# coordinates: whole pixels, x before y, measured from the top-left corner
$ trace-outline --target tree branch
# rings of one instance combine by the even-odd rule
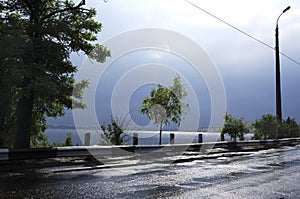
[[[41,22],[51,17],[52,16],[53,16],[59,13],[71,10],[75,10],[78,9],[83,5],[85,5],[85,0],[82,0],[77,6],[73,7],[69,7],[67,8],[54,11],[45,16],[41,19]]]
[[[25,0],[25,3],[29,10],[30,10],[30,11],[32,15],[34,11],[32,6],[29,2],[28,0]]]

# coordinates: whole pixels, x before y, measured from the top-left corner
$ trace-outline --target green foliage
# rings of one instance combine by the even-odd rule
[[[262,139],[272,139],[276,138],[277,124],[277,118],[275,115],[267,114],[265,115],[264,115],[259,119],[255,120],[252,125],[253,125],[254,129],[254,134],[253,139],[257,140]]]
[[[106,61],[106,57],[110,57],[111,56],[110,52],[106,47],[99,44],[96,44],[94,50],[89,53],[89,57],[97,61],[98,62],[102,63]]]
[[[225,113],[224,120],[225,118],[225,122],[221,130],[221,135],[223,136],[226,134],[228,134],[235,142],[238,137],[240,140],[244,140],[244,134],[245,134],[249,132],[249,128],[248,123],[244,122],[243,123],[243,118],[236,119],[231,115],[227,113]]]
[[[72,133],[71,132],[67,132],[66,137],[67,135],[64,145],[67,146],[73,146],[72,138],[71,137]]]
[[[72,100],[72,108],[74,108],[85,109],[86,107],[86,106],[83,102],[82,98],[84,90],[87,88],[88,88],[89,82],[88,80],[84,80],[80,81],[81,82],[75,84],[73,89]]]
[[[51,145],[48,141],[48,137],[43,133],[39,133],[35,135],[32,135],[30,143],[30,148],[37,148],[50,147]]]
[[[168,117],[171,117],[172,105],[174,99],[173,98],[174,96],[170,89],[164,87],[159,84],[157,88],[158,89],[151,89],[150,98],[144,98],[143,100],[143,104],[141,108],[141,112],[148,115],[149,119],[154,121],[155,124],[168,124],[169,122]],[[177,101],[177,97],[175,100]]]
[[[154,121],[155,124],[159,126],[160,134],[160,138],[159,142],[161,145],[161,136],[163,125],[169,125],[171,121],[179,126],[184,113],[184,109],[188,107],[189,105],[182,102],[182,99],[186,97],[187,93],[184,88],[180,81],[180,77],[177,75],[173,81],[173,86],[167,87],[163,87],[160,83],[156,89],[151,89],[150,96],[143,99],[143,102],[140,108],[140,112],[147,115],[150,120]]]
[[[103,134],[101,134],[101,144],[106,145],[111,145],[109,144],[117,145],[121,145],[125,144],[128,140],[128,135],[125,133],[124,132],[127,126],[128,126],[128,122],[126,119],[126,117],[122,118],[115,118],[117,119],[111,122],[113,123],[106,125],[101,125],[101,128],[103,132]]]
[[[289,117],[285,120],[282,121],[281,128],[277,123],[277,118],[275,115],[267,114],[263,116],[259,119],[255,120],[252,124],[255,130],[254,129],[254,134],[253,139],[276,139],[276,135],[277,127],[280,131],[280,137],[290,138],[293,137],[299,137],[300,135],[300,130],[299,126],[295,120],[296,119],[292,119]]]
[[[39,137],[35,137],[34,139],[31,139],[30,146],[32,148],[45,148],[60,147],[69,146],[73,146],[72,136],[71,138],[72,133],[71,132],[67,132],[65,142],[61,143],[57,142],[51,143],[48,142],[48,137],[43,134],[42,133],[37,135]]]
[[[289,138],[296,137],[300,137],[300,130],[299,126],[295,120],[294,117],[292,120],[289,116],[287,119],[288,120],[283,121],[282,126],[282,131],[283,137]]]
[[[55,147],[65,147],[65,143],[55,142],[54,143],[50,143],[48,147],[52,148]]]
[[[87,81],[85,80],[76,85],[74,79],[74,74],[77,70],[75,66],[69,60],[71,53],[82,51],[97,61],[104,62],[106,57],[110,56],[110,52],[105,47],[98,44],[95,45],[91,43],[97,39],[96,35],[101,31],[102,25],[94,20],[96,13],[95,9],[87,9],[83,7],[84,1],[76,5],[72,1],[66,0],[57,1],[53,0],[36,1],[32,0],[23,1],[17,0],[5,0],[0,2],[1,15],[0,20],[0,44],[1,48],[0,55],[0,140],[3,146],[14,147],[15,137],[17,141],[15,147],[28,147],[31,135],[31,142],[35,142],[39,135],[46,127],[45,117],[63,116],[65,112],[65,108],[83,108],[85,107],[81,100],[82,93],[80,91],[87,87]]]

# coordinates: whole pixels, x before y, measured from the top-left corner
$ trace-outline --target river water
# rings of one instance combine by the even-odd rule
[[[102,131],[98,130],[76,129],[47,129],[45,133],[50,143],[57,142],[64,142],[66,138],[66,132],[71,132],[72,139],[74,144],[83,145],[84,141],[84,136],[87,132],[91,134],[91,140],[90,145],[98,145],[101,143],[101,139],[100,134],[101,136]],[[169,144],[170,140],[170,133],[175,134],[175,140],[174,140],[176,144],[183,143],[190,143],[198,141],[198,135],[200,132],[188,132],[168,131],[162,131],[162,144]],[[132,131],[127,133],[126,142],[128,144],[132,144],[132,134],[137,132],[139,139],[139,144],[144,145],[149,145],[158,144],[159,140],[159,131]],[[204,141],[216,141],[220,138],[220,133],[214,133],[202,132]]]
[[[292,147],[285,147],[254,152],[248,152],[212,154],[205,155],[205,158],[197,158],[198,156],[180,156],[174,158],[178,160],[186,158],[193,157],[192,161],[178,161],[170,164],[148,161],[148,164],[140,164],[125,166],[119,166],[115,162],[115,167],[89,170],[82,168],[76,171],[72,170],[68,171],[61,167],[54,168],[38,169],[27,174],[15,172],[5,173],[2,172],[0,177],[0,198],[272,198],[276,199],[283,198],[300,198],[300,145]]]
[[[86,133],[90,133],[91,137],[90,145],[98,145],[101,143],[101,139],[100,134],[103,133],[99,130],[90,129],[92,130],[82,129],[50,129],[52,128],[46,130],[45,134],[48,138],[48,141],[51,143],[55,142],[59,143],[63,143],[65,141],[67,132],[71,132],[71,135],[74,145],[83,145],[84,139]],[[170,144],[170,133],[173,133],[175,136],[175,141],[174,139],[175,144],[189,143],[198,142],[198,134],[201,133],[203,136],[203,142],[214,142],[220,140],[220,133],[215,132],[190,132],[168,131],[162,131],[162,144]],[[128,137],[127,144],[132,144],[132,134],[137,132],[139,139],[139,145],[151,145],[158,144],[159,140],[159,131],[132,131],[128,133]],[[248,140],[254,135],[250,133],[245,135],[245,139]],[[229,137],[225,135],[225,139],[229,140]]]

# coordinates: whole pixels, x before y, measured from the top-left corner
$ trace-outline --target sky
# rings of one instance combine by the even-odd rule
[[[282,15],[279,22],[280,51],[300,62],[300,44],[299,40],[300,26],[300,2],[295,0],[242,0],[189,0],[202,9],[196,8],[184,0],[110,0],[106,2],[98,0],[88,0],[86,7],[94,7],[98,10],[96,19],[102,23],[103,27],[97,42],[108,46],[113,56],[105,63],[91,69],[87,69],[92,63],[83,55],[72,55],[72,62],[79,66],[79,77],[90,77],[95,79],[95,85],[86,91],[88,109],[83,112],[75,111],[75,121],[81,125],[88,124],[91,119],[90,113],[99,122],[106,121],[113,115],[128,113],[133,122],[139,127],[147,127],[149,122],[146,117],[138,113],[138,108],[143,97],[149,95],[149,89],[154,87],[159,83],[166,85],[170,85],[175,74],[179,73],[190,96],[184,101],[193,105],[187,111],[186,122],[183,128],[193,127],[218,126],[225,111],[236,117],[242,117],[247,121],[253,121],[265,114],[275,114],[275,52],[272,48],[274,44],[276,19],[288,5],[292,8]],[[290,116],[300,123],[300,65],[293,62],[281,55],[281,71],[282,105],[283,118]],[[265,43],[266,45],[260,43],[204,12],[203,9],[222,20]],[[59,121],[49,120],[51,124]]]

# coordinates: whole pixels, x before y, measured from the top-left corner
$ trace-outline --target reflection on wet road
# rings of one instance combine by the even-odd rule
[[[233,153],[228,153],[216,156],[213,158],[193,158],[192,161],[178,161],[172,164],[160,162],[141,164],[107,168],[98,168],[86,170],[84,168],[73,171],[66,169],[55,168],[39,169],[30,173],[20,173],[16,172],[4,173],[2,172],[0,176],[0,198],[296,198],[300,196],[300,145],[293,147],[285,147],[277,149],[272,149],[255,152]]]

